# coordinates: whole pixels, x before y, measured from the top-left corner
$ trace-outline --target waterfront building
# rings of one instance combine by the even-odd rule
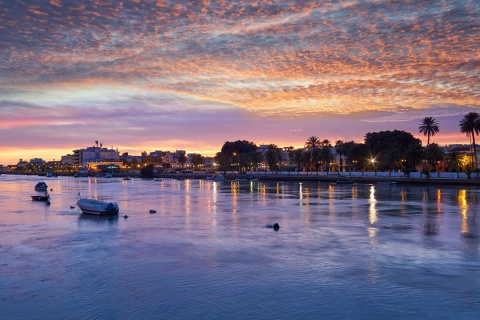
[[[67,155],[61,156],[61,163],[73,166],[74,165],[74,161],[75,159],[74,155],[68,154]]]
[[[118,150],[114,150],[113,147],[110,149],[103,147],[101,143],[99,147],[97,142],[96,146],[89,147],[82,149],[74,150],[73,159],[73,164],[80,167],[84,167],[88,166],[88,163],[109,162],[120,162],[120,158]]]

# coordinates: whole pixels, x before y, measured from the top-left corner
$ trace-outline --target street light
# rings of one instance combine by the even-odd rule
[[[373,170],[375,171],[375,175],[376,175],[375,164],[375,159],[374,158],[370,158],[372,159],[370,160],[372,164]]]

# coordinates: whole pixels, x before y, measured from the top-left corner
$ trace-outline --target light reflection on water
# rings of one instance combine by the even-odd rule
[[[111,318],[132,319],[158,318],[165,319],[239,319],[252,318],[275,319],[369,319],[378,318],[401,319],[474,319],[480,317],[480,234],[478,217],[480,194],[478,188],[392,185],[342,185],[315,183],[249,182],[218,182],[198,180],[144,180],[52,178],[45,180],[51,189],[51,205],[30,201],[33,187],[40,177],[2,175],[0,179],[0,319],[80,318],[85,319]],[[79,192],[82,196],[95,197],[118,202],[121,210],[118,217],[104,218],[80,214],[75,205]],[[276,222],[282,226],[278,232],[264,226]]]

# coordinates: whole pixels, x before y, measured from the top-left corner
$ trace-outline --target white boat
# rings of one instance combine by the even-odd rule
[[[118,203],[114,202],[107,202],[100,200],[90,199],[85,198],[77,200],[77,204],[78,206],[83,213],[98,215],[117,215],[119,211]]]

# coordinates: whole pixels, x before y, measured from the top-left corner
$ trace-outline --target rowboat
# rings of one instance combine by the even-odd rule
[[[45,192],[45,194],[41,195],[32,195],[31,197],[33,201],[49,201],[50,197],[51,196],[47,193],[49,192]]]
[[[118,203],[114,202],[107,202],[100,200],[90,199],[84,198],[77,201],[77,205],[83,213],[97,215],[117,215],[119,211]]]

